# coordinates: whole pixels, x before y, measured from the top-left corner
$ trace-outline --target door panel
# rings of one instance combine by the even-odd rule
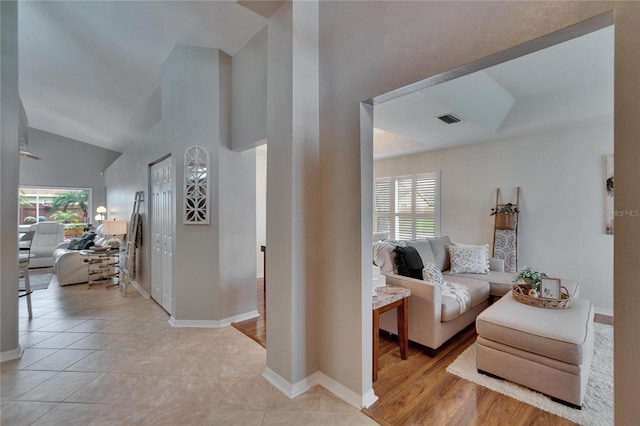
[[[173,219],[172,196],[172,174],[171,157],[151,166],[152,194],[151,218],[152,246],[152,298],[158,302],[168,313],[172,314],[172,296],[173,292],[171,272],[172,258],[172,229]]]

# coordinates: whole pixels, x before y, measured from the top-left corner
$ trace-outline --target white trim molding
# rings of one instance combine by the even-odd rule
[[[10,361],[12,360],[19,359],[22,357],[24,350],[18,344],[18,347],[12,350],[7,351],[3,352],[0,353],[0,362]]]
[[[372,389],[364,395],[362,397],[355,392],[321,372],[316,372],[292,385],[267,366],[261,375],[264,378],[286,396],[292,399],[306,392],[314,386],[319,385],[323,387],[348,404],[358,409],[369,407],[378,400]]]
[[[143,298],[148,299],[150,298],[150,294],[143,289],[142,288],[138,283],[136,280],[130,280],[129,283],[131,285],[140,293]]]
[[[227,318],[220,320],[178,320],[173,316],[168,320],[170,325],[177,328],[221,328],[226,327],[234,323],[258,317],[259,315],[258,311],[254,310],[246,313]]]

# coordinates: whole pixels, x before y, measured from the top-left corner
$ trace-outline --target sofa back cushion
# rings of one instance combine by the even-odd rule
[[[420,256],[415,247],[407,245],[406,247],[397,246],[394,250],[395,260],[398,274],[421,280],[423,279],[422,272],[424,266]]]
[[[450,269],[450,260],[449,253],[446,247],[451,244],[451,239],[447,236],[443,236],[445,237],[440,237],[428,239],[434,259],[434,263],[443,271]]]
[[[435,263],[435,258],[433,253],[431,247],[429,240],[425,239],[421,240],[411,240],[407,241],[407,246],[411,246],[415,248],[419,254],[424,265],[431,263]]]

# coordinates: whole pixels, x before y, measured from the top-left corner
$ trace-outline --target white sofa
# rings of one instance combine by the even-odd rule
[[[60,286],[63,286],[88,282],[89,278],[88,271],[88,265],[84,262],[85,258],[79,250],[68,250],[69,241],[65,241],[57,246],[53,254],[54,262],[54,272],[58,280]],[[102,225],[97,228],[95,237],[93,241],[96,246],[98,246],[106,244],[107,239],[102,233]]]
[[[31,225],[30,230],[35,231],[31,245],[30,252],[32,256],[29,263],[30,268],[50,267],[54,265],[53,253],[59,243],[64,240],[64,224],[52,221],[41,222]]]
[[[471,297],[470,308],[461,314],[458,301],[454,298],[442,294],[442,288],[429,282],[404,276],[398,275],[391,253],[381,253],[380,250],[393,250],[393,244],[384,246],[385,241],[374,243],[374,258],[386,278],[387,284],[396,285],[410,289],[412,293],[409,299],[409,339],[426,347],[428,352],[433,353],[448,340],[474,322],[478,314],[490,304],[490,296],[502,296],[511,289],[513,274],[504,272],[504,261],[490,258],[490,272],[486,274],[450,274],[450,264],[447,246],[452,243],[448,236],[424,240],[406,241],[407,245],[415,247],[424,263],[435,263],[443,272],[445,280],[464,285],[468,290]],[[391,312],[380,315],[380,328],[392,333],[397,333],[397,319],[395,313]]]

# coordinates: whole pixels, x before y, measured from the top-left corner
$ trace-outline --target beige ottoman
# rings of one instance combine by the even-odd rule
[[[557,401],[576,408],[581,408],[583,401],[589,376],[594,347],[593,307],[588,299],[573,298],[572,308],[556,310],[533,307],[518,302],[508,293],[480,314],[476,321],[476,328],[478,333],[476,363],[479,372],[514,382],[548,395]]]

